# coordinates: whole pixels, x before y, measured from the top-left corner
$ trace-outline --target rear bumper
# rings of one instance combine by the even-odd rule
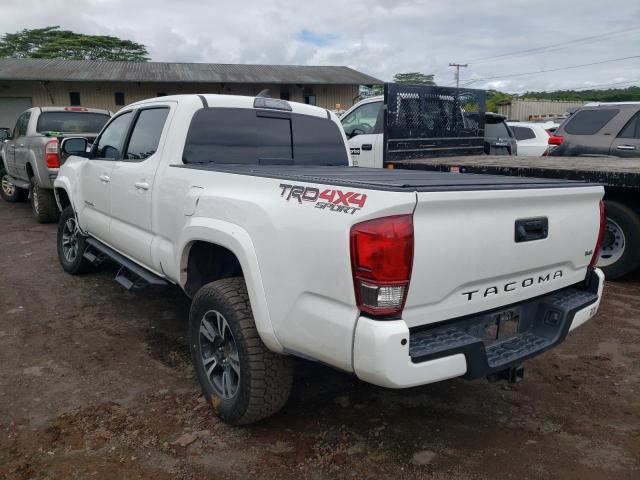
[[[487,312],[471,317],[460,318],[410,330],[403,320],[382,321],[360,316],[356,328],[353,361],[354,371],[359,378],[370,383],[391,388],[405,388],[434,382],[460,376],[467,378],[477,378],[512,367],[561,343],[569,331],[581,325],[595,315],[599,306],[604,282],[604,274],[596,268],[589,276],[584,285],[570,287],[495,311]],[[482,339],[483,334],[490,325],[501,325],[506,313],[519,316],[518,332],[514,335],[486,345]]]

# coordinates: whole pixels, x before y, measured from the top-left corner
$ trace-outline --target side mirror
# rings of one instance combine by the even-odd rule
[[[0,129],[0,142],[4,142],[6,140],[10,139],[11,136],[10,133],[9,129],[1,128]]]
[[[70,155],[85,157],[89,156],[87,151],[89,144],[87,138],[77,137],[63,138],[60,148],[63,154]]]

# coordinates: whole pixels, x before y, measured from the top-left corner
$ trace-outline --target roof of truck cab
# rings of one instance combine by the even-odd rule
[[[195,101],[204,106],[205,104],[210,107],[227,108],[262,108],[254,106],[255,99],[259,97],[236,95],[202,93],[200,94],[183,94],[158,97],[142,100],[127,106],[130,107],[139,107],[150,103],[165,102],[170,102]],[[285,101],[292,107],[292,112],[301,114],[310,115],[327,118],[333,115],[329,110],[321,107],[290,101]],[[275,111],[281,111],[285,112],[285,110],[272,110]]]
[[[31,111],[32,110],[36,110],[43,113],[50,112],[62,112],[85,113],[95,113],[111,115],[112,114],[109,110],[92,108],[80,107],[73,107],[69,106],[65,107],[61,106],[49,106],[47,107],[32,107]]]

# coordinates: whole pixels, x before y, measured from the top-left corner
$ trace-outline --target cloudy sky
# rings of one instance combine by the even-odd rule
[[[347,65],[384,80],[390,80],[394,73],[417,71],[435,74],[437,83],[444,85],[452,83],[453,71],[448,62],[469,63],[461,74],[463,84],[514,92],[640,84],[640,1],[636,0],[413,0],[402,1],[382,0],[269,1],[255,0],[218,1],[208,0],[1,0],[0,33],[14,32],[21,29],[57,25],[82,33],[114,35],[146,44],[153,61],[335,65]]]

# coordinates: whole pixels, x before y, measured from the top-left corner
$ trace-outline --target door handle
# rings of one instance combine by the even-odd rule
[[[363,151],[371,151],[372,149],[372,144],[361,144],[363,145],[361,147]]]
[[[635,146],[631,145],[618,145],[616,148],[619,150],[635,150],[636,148]]]
[[[151,186],[150,185],[148,182],[144,181],[139,181],[141,182],[136,182],[134,185],[136,189],[145,191],[149,190]]]
[[[99,176],[100,181],[104,183],[109,183],[110,181],[110,176],[106,175],[107,174],[103,174]]]

